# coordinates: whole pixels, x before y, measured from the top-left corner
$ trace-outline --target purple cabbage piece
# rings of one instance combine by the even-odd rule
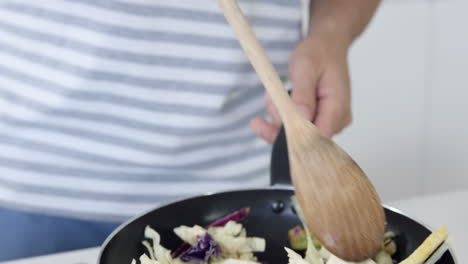
[[[213,227],[217,227],[224,226],[227,222],[232,221],[239,222],[244,220],[248,215],[250,211],[250,208],[246,207],[225,216],[216,220],[205,227],[206,228]],[[172,254],[174,258],[179,256],[190,248],[190,245],[187,243],[182,243]]]
[[[248,215],[250,211],[250,208],[246,207],[232,213],[213,222],[206,227],[218,227],[226,225],[229,221],[232,221],[239,222],[245,219]]]
[[[172,257],[174,258],[178,257],[183,253],[189,249],[191,247],[190,244],[186,243],[184,243],[180,245],[177,249],[172,252]]]
[[[184,252],[180,256],[181,260],[187,262],[193,260],[201,261],[207,263],[211,256],[215,256],[216,257],[220,254],[221,250],[212,237],[207,232],[204,237],[197,236],[197,244],[189,248]]]

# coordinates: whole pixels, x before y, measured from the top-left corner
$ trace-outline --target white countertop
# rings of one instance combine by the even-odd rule
[[[402,211],[408,215],[428,225],[432,228],[436,228],[444,224],[447,226],[450,233],[450,240],[457,259],[459,263],[468,263],[468,250],[466,250],[462,239],[468,237],[468,230],[467,226],[468,220],[468,190],[463,191],[453,192],[415,198],[398,201],[390,202],[389,205]],[[95,264],[99,253],[99,248],[88,249],[75,251],[52,255],[32,258],[8,262],[4,262],[1,264]]]

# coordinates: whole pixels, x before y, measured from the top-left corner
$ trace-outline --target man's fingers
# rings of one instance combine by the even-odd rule
[[[326,136],[331,137],[336,134],[340,132],[351,123],[351,112],[349,106],[336,100],[332,97],[323,97],[318,102],[317,113],[315,119],[315,124],[322,132]]]
[[[323,88],[318,90],[318,98],[317,113],[314,124],[326,135],[330,137],[340,132],[350,124],[352,120],[350,80],[348,73],[347,66],[329,75],[325,76],[324,75]]]
[[[293,100],[298,106],[302,113],[304,113],[306,118],[312,121],[314,117],[316,108],[317,96],[316,92],[320,76],[319,75],[319,71],[315,70],[315,66],[310,58],[304,57],[305,58],[298,57],[291,61],[289,71],[290,69],[290,76],[292,84],[292,93],[291,95]]]
[[[259,117],[252,119],[249,124],[254,133],[259,137],[271,144],[274,142],[279,132],[279,128],[276,126],[268,122],[264,119]]]

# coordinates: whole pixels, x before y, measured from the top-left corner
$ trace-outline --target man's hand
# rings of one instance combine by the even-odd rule
[[[340,131],[351,123],[351,115],[350,84],[347,57],[348,45],[339,44],[340,42],[324,34],[312,34],[307,38],[300,42],[291,56],[289,69],[292,86],[292,99],[306,118],[310,120],[321,130],[324,135],[331,137]],[[250,125],[253,131],[260,137],[270,143],[274,142],[279,130],[281,124],[281,120],[277,111],[268,96],[266,102],[266,107],[271,119],[271,123],[260,117],[252,119]]]
[[[292,98],[306,117],[313,122],[321,130],[323,134],[330,137],[337,133],[350,124],[351,120],[350,97],[350,84],[347,57],[348,49],[351,44],[363,31],[371,19],[381,0],[312,0],[310,8],[310,27],[309,36],[297,46],[290,60],[290,78],[292,82]],[[250,123],[251,128],[260,137],[271,143],[275,140],[281,121],[277,111],[267,97],[267,110],[272,119],[272,123],[260,118],[254,118]]]

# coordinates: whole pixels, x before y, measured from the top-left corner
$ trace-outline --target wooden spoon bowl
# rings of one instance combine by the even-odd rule
[[[286,128],[286,136],[287,140],[291,173],[297,196],[303,210],[308,227],[327,249],[335,255],[345,260],[352,261],[361,261],[374,255],[380,248],[385,228],[385,216],[380,200],[374,188],[360,167],[337,144],[325,137],[318,134],[314,126],[307,122],[297,126]]]

